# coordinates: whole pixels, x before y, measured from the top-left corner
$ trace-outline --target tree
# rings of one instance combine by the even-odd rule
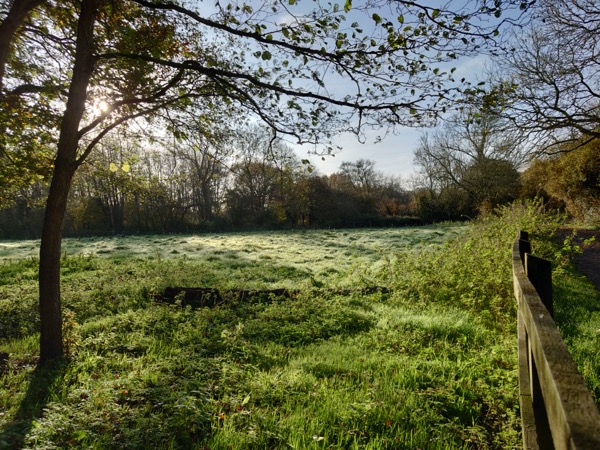
[[[585,136],[581,141],[570,144],[570,148],[566,148],[561,152],[555,155],[535,160],[523,174],[523,195],[527,197],[543,197],[550,201],[562,204],[570,215],[580,221],[596,224],[600,221],[600,140],[585,142],[589,139]]]
[[[79,198],[85,204],[80,206],[85,210],[90,203],[98,205],[102,216],[102,220],[90,220],[83,214],[78,217],[79,221],[84,222],[87,226],[96,224],[102,226],[105,231],[122,232],[125,225],[125,211],[127,192],[132,186],[130,164],[135,157],[127,147],[127,140],[109,136],[99,145],[95,153],[83,164],[75,178],[70,201],[75,201]]]
[[[60,85],[68,85],[64,112],[60,120],[56,154],[46,208],[40,251],[39,287],[40,291],[40,317],[41,321],[40,356],[42,362],[62,355],[62,326],[60,300],[60,249],[68,195],[75,172],[101,139],[113,129],[128,120],[146,114],[178,99],[180,95],[174,96],[168,89],[180,81],[181,73],[164,73],[163,81],[150,84],[148,78],[151,68],[143,64],[132,62],[126,66],[112,59],[110,64],[99,64],[99,52],[108,47],[117,47],[141,52],[149,50],[148,45],[157,53],[172,54],[174,39],[157,39],[150,44],[148,39],[143,39],[144,33],[149,33],[152,24],[152,33],[167,33],[174,28],[173,22],[155,15],[144,15],[140,9],[128,5],[119,9],[116,3],[109,3],[98,0],[83,0],[79,9],[74,5],[60,8],[52,2],[44,2],[46,16],[28,16],[32,23],[28,37],[24,32],[20,39],[32,46],[39,42],[44,42],[38,47],[51,49],[45,55],[48,69],[40,71],[41,76],[33,78],[19,66],[19,61],[10,61],[5,65],[11,69],[7,84],[12,90],[1,93],[3,101],[19,100],[23,105],[36,104],[50,104],[60,90]],[[114,99],[110,107],[96,113],[89,110],[94,96],[110,92]],[[122,27],[129,32],[113,33],[112,27]],[[131,21],[141,22],[135,30],[127,27]],[[51,34],[56,30],[64,34],[64,40]],[[74,42],[68,37],[71,30],[75,38]],[[3,121],[3,125],[10,126],[11,121]],[[2,24],[11,16],[9,12]],[[34,114],[39,122],[41,116]],[[39,82],[41,86],[29,82]]]
[[[255,127],[240,133],[234,143],[237,154],[231,169],[233,176],[227,191],[227,207],[229,216],[235,225],[245,225],[252,224],[262,226],[278,225],[288,222],[286,211],[290,194],[294,185],[294,173],[300,171],[301,163],[291,149],[280,140],[272,141],[272,135],[268,130]]]
[[[524,162],[526,155],[523,146],[526,136],[512,130],[506,121],[492,110],[479,110],[469,109],[449,120],[431,136],[425,134],[415,152],[415,162],[421,167],[422,173],[430,186],[430,196],[452,187],[465,193],[470,200],[471,205],[465,214],[472,214],[474,209],[484,204],[492,207],[516,197],[518,190],[518,169]]]
[[[225,181],[228,175],[228,165],[233,147],[223,142],[212,144],[198,135],[189,138],[187,144],[175,149],[177,159],[184,163],[185,170],[185,185],[189,186],[190,192],[190,208],[195,211],[198,224],[210,223],[220,211],[225,189]]]
[[[240,107],[261,119],[275,131],[315,145],[326,144],[336,131],[349,128],[359,136],[366,125],[392,127],[398,124],[414,124],[445,108],[461,87],[452,83],[452,71],[444,71],[443,64],[469,52],[480,51],[498,31],[503,22],[488,23],[484,18],[501,15],[504,10],[527,6],[520,1],[474,2],[471,9],[454,10],[401,1],[375,1],[360,7],[318,4],[312,12],[300,8],[296,2],[271,2],[254,9],[250,5],[216,4],[216,12],[209,16],[189,6],[166,1],[131,1],[85,0],[76,3],[12,1],[10,6],[26,6],[24,15],[17,16],[10,7],[0,23],[6,30],[0,43],[16,51],[25,48],[35,56],[35,73],[17,57],[0,60],[2,102],[19,102],[18,117],[35,116],[32,121],[57,132],[58,137],[42,235],[39,274],[41,330],[40,355],[42,362],[62,355],[60,291],[60,247],[67,201],[74,173],[103,138],[120,125],[141,117],[149,117],[174,106],[192,105],[207,111]],[[1,126],[5,130],[18,128],[4,113]],[[344,21],[350,12],[364,18],[347,26]],[[392,20],[381,16],[384,5],[396,11]],[[342,94],[332,88],[342,80],[349,80]],[[283,13],[292,19],[278,21]],[[17,26],[7,26],[16,16]],[[40,14],[30,13],[39,4]]]
[[[506,82],[498,84],[500,95],[510,98],[503,115],[534,138],[542,151],[553,151],[552,147],[558,144],[572,142],[584,143],[600,137],[600,61],[599,57],[600,43],[600,4],[590,0],[541,0],[534,6],[532,22],[527,30],[515,35],[513,49],[496,60],[499,69],[496,77]]]
[[[352,162],[342,162],[340,166],[340,173],[346,176],[352,188],[356,194],[362,197],[369,197],[372,193],[378,183],[378,175],[375,170],[375,161],[363,159],[359,159],[358,161]]]
[[[52,159],[52,148],[57,143],[51,132],[51,125],[56,119],[56,112],[46,99],[34,103],[25,95],[20,94],[25,90],[45,90],[50,93],[56,88],[32,84],[37,80],[36,73],[43,70],[42,65],[36,58],[36,50],[25,51],[22,37],[24,24],[32,11],[45,2],[41,0],[16,0],[9,2],[0,2],[0,41],[0,204],[5,205],[10,203],[14,193],[25,190],[30,186],[48,179],[51,173]],[[5,71],[8,63],[18,61],[19,70],[29,71],[21,86],[12,84],[11,76],[7,87],[6,82]]]
[[[364,219],[370,216],[391,216],[398,215],[403,208],[401,204],[407,202],[401,185],[401,181],[398,177],[386,176],[375,169],[375,162],[371,160],[360,159],[354,162],[342,162],[336,178],[337,189],[354,198],[357,209],[357,215]]]

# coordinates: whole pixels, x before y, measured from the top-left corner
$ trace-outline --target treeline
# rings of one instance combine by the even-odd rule
[[[429,135],[425,135],[414,154],[418,172],[407,182],[377,170],[373,161],[363,159],[353,162],[343,162],[336,173],[325,175],[314,172],[308,161],[299,159],[290,147],[279,141],[272,141],[268,130],[254,128],[214,141],[198,137],[181,136],[177,139],[141,143],[125,135],[108,138],[78,171],[71,191],[64,234],[72,235],[223,231],[266,229],[337,228],[398,226],[447,221],[469,220],[500,205],[524,198],[542,198],[554,208],[562,209],[577,221],[597,225],[600,221],[600,141],[583,139],[528,162],[519,137],[507,131],[497,117],[479,117],[476,122],[462,116]],[[0,238],[39,238],[43,217],[47,183],[37,182],[15,193],[11,202],[0,209]]]
[[[279,141],[272,142],[268,131],[256,128],[215,143],[199,138],[171,139],[171,143],[161,142],[141,144],[124,136],[114,136],[103,144],[78,171],[71,190],[64,235],[123,233],[150,233],[262,229],[385,226],[415,223],[416,219],[406,218],[415,215],[412,196],[402,186],[399,177],[387,176],[376,170],[374,161],[342,162],[338,172],[330,175],[321,175],[313,171],[309,162],[300,160],[290,147]],[[37,183],[15,195],[10,205],[0,210],[0,234],[3,238],[38,237],[41,229],[44,202],[47,186]]]
[[[451,118],[431,133],[424,135],[415,153],[415,162],[419,170],[413,182],[414,211],[423,221],[460,220],[473,218],[482,213],[492,211],[498,206],[520,199],[541,198],[553,208],[562,210],[577,222],[593,225],[600,225],[600,139],[582,135],[548,148],[532,146],[529,133],[516,129],[509,120],[490,109],[472,107]]]

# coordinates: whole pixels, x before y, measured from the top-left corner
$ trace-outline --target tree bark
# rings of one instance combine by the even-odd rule
[[[45,362],[63,356],[61,300],[60,295],[60,265],[62,234],[68,196],[74,174],[78,166],[77,153],[79,142],[79,126],[84,112],[88,86],[94,67],[94,48],[93,31],[99,0],[82,0],[78,25],[75,59],[67,103],[61,126],[54,170],[47,201],[40,248],[39,287],[39,302],[41,326],[40,349],[40,362]]]
[[[0,93],[2,92],[3,86],[3,81],[5,72],[5,68],[10,52],[10,45],[13,38],[18,29],[24,21],[29,12],[44,2],[44,0],[15,0],[12,5],[6,17],[0,24]]]

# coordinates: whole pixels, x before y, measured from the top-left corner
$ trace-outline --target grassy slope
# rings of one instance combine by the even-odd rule
[[[17,443],[36,448],[274,448],[509,448],[519,446],[511,281],[504,278],[509,258],[496,248],[512,231],[513,222],[487,233],[472,229],[460,243],[438,246],[429,243],[458,233],[458,229],[363,230],[292,234],[213,236],[205,241],[198,237],[155,237],[161,251],[147,250],[150,258],[68,256],[63,264],[67,338],[73,355],[68,362],[44,373],[35,371],[35,260],[8,261],[0,266],[0,328],[3,334],[0,349],[11,353],[11,360],[0,383],[0,446]],[[350,296],[312,295],[248,304],[229,304],[213,309],[192,310],[152,303],[151,294],[171,285],[227,287],[332,286],[362,286],[377,284],[395,288],[392,295]],[[126,241],[110,244],[97,241],[97,246],[128,246],[127,251],[140,247]],[[178,243],[188,247],[185,258]],[[473,251],[483,259],[473,260]]]
[[[562,335],[576,364],[599,408],[600,408],[600,294],[588,280],[575,272],[571,267],[554,273],[554,293],[555,319]]]

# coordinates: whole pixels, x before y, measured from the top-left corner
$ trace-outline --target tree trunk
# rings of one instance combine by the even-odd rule
[[[60,289],[60,265],[62,234],[68,196],[74,174],[80,162],[76,159],[79,140],[78,130],[84,112],[89,81],[94,68],[93,43],[93,29],[99,0],[82,0],[78,25],[76,50],[72,78],[66,107],[61,126],[54,171],[47,201],[40,250],[39,285],[39,302],[41,326],[40,347],[40,362],[45,362],[63,356],[62,337],[62,323]]]
[[[68,196],[75,168],[73,163],[69,164],[57,159],[47,202],[43,227],[40,251],[39,284],[39,302],[41,325],[40,350],[40,358],[42,362],[63,356],[62,339],[62,322],[60,292],[60,265],[62,234]]]

